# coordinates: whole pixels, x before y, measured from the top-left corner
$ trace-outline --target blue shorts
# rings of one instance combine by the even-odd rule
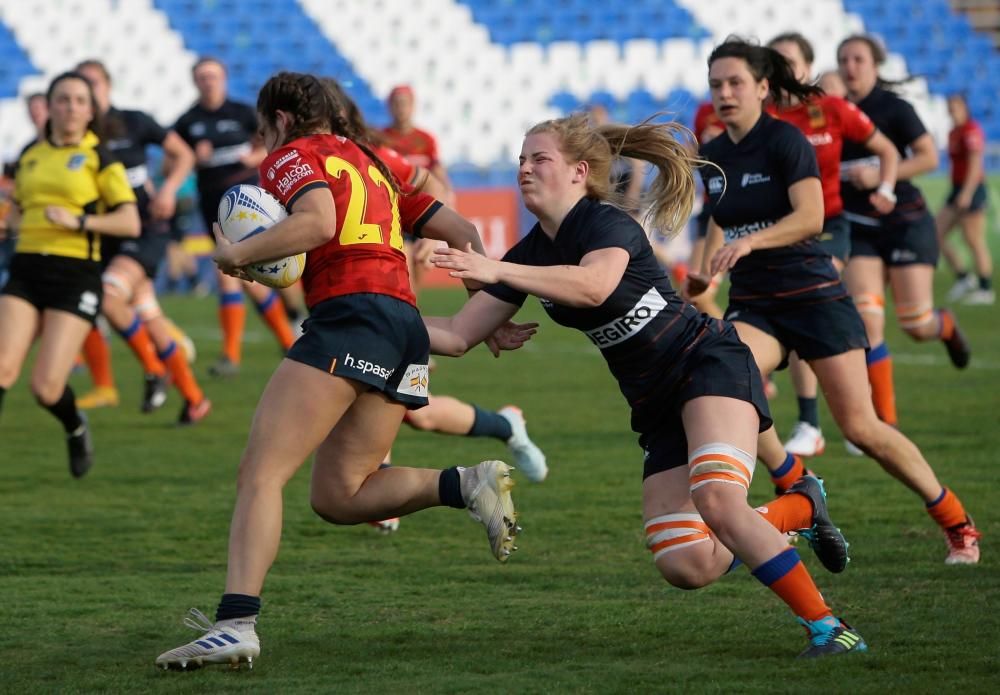
[[[359,293],[330,298],[310,308],[310,315],[303,325],[304,334],[288,349],[288,358],[340,377],[363,383],[412,409],[427,405],[428,380],[429,338],[424,324],[417,309],[404,301],[386,295],[367,293]]]
[[[832,257],[846,264],[849,258],[851,249],[851,230],[849,221],[840,214],[825,220],[819,239],[819,246]]]
[[[985,183],[981,182],[974,191],[971,203],[968,209],[961,212],[976,212],[984,209],[987,201],[987,192]],[[946,201],[946,205],[950,207],[955,207],[955,202],[961,190],[962,186],[953,184],[952,189]]]
[[[749,402],[756,410],[759,420],[759,432],[764,432],[772,423],[761,377],[750,350],[739,339],[734,329],[728,325],[721,337],[697,345],[685,368],[687,376],[673,392],[661,395],[654,405],[660,413],[656,426],[640,434],[639,444],[644,450],[644,462],[643,479],[658,473],[688,464],[688,445],[681,415],[682,407],[689,401],[702,396],[721,396]]]
[[[787,352],[795,351],[802,360],[820,359],[845,353],[855,349],[867,349],[869,345],[863,323],[851,297],[842,297],[828,301],[804,304],[792,304],[780,310],[763,311],[759,308],[737,303],[731,303],[726,312],[726,320],[742,322],[755,327],[776,339]],[[787,355],[778,368],[787,367]]]
[[[886,265],[891,267],[921,264],[936,266],[939,258],[939,249],[935,221],[926,210],[923,215],[914,220],[889,224],[883,223],[876,227],[851,222],[850,257],[880,257]]]

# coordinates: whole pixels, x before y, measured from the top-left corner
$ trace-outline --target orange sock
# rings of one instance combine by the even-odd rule
[[[294,338],[284,306],[279,294],[275,290],[265,300],[257,305],[257,309],[279,342],[283,350],[288,350],[294,342]]]
[[[85,361],[91,373],[92,379],[95,387],[115,388],[115,384],[111,364],[111,355],[109,345],[105,337],[97,327],[93,327],[86,337],[83,347],[83,353]]]
[[[939,320],[939,329],[938,334],[940,339],[946,342],[953,337],[955,329],[955,322],[954,317],[950,311],[936,310],[935,313]]]
[[[801,476],[805,474],[805,469],[801,456],[790,454],[786,454],[786,458],[782,465],[777,469],[770,472],[772,481],[781,491],[785,491],[798,480]]]
[[[756,509],[770,524],[783,533],[812,527],[812,505],[808,498],[801,494],[793,493],[782,495],[763,506]]]
[[[951,490],[944,488],[937,499],[927,503],[927,510],[930,515],[941,528],[948,529],[968,522],[968,517],[960,500]]]
[[[752,571],[753,576],[771,589],[790,607],[794,614],[810,622],[832,616],[832,612],[823,599],[810,575],[801,561],[795,548],[788,548]]]
[[[241,345],[245,322],[245,309],[242,292],[222,293],[220,300],[219,318],[223,336],[223,355],[235,364],[239,364],[241,360]]]
[[[200,403],[204,398],[204,393],[200,388],[187,362],[185,354],[178,346],[176,342],[171,341],[170,346],[159,355],[169,371],[173,382],[187,402],[194,404]]]
[[[895,399],[892,359],[885,343],[871,349],[867,356],[869,380],[872,388],[872,398],[876,413],[883,422],[896,427],[898,422]]]
[[[158,376],[166,375],[166,368],[158,358],[156,349],[145,326],[136,315],[133,319],[132,324],[124,330],[119,331],[142,365],[144,372]]]

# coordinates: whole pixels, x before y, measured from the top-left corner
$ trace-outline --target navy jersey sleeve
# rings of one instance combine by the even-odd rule
[[[502,283],[496,283],[485,287],[483,291],[500,300],[518,306],[522,306],[527,297],[526,293],[514,289]],[[529,265],[525,262],[526,254],[525,249],[528,237],[525,237],[506,252],[501,261],[524,265]]]
[[[162,145],[167,135],[167,131],[156,121],[152,117],[145,113],[141,113],[139,121],[141,126],[141,141],[143,144]]]
[[[897,143],[901,143],[904,147],[910,145],[927,131],[912,105],[903,99],[898,98],[893,121],[893,128],[898,138]]]
[[[781,128],[779,136],[772,141],[772,151],[776,157],[775,163],[777,170],[781,172],[788,187],[806,178],[819,178],[819,170],[814,148],[797,128],[789,124],[782,124],[786,127]]]
[[[256,113],[254,108],[244,104],[240,104],[239,120],[245,129],[248,135],[248,139],[252,139],[257,135],[258,126]]]
[[[187,143],[189,147],[194,147],[195,143],[189,129],[191,120],[190,111],[182,115],[174,125],[172,129]]]

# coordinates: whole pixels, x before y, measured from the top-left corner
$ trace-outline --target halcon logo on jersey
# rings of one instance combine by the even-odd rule
[[[285,164],[292,160],[300,157],[300,155],[296,149],[293,149],[277,160],[269,169],[267,173],[268,180],[273,180],[275,177],[276,170]]]
[[[708,181],[708,190],[710,194],[721,194],[724,189],[724,178],[721,176],[710,177]]]
[[[606,348],[623,342],[637,334],[659,314],[667,305],[667,301],[655,288],[651,288],[635,305],[627,314],[597,328],[585,331],[586,335],[600,348]]]
[[[389,369],[368,360],[360,358],[356,358],[349,353],[343,358],[343,365],[357,370],[364,374],[372,374],[382,379],[388,380],[392,375],[395,369]]]
[[[825,146],[833,143],[833,137],[827,130],[821,133],[807,134],[807,139],[813,147]]]
[[[745,187],[756,184],[769,182],[772,177],[759,173],[744,173],[741,180],[741,187]]]
[[[311,165],[307,162],[302,162],[300,157],[294,163],[287,167],[277,182],[277,189],[281,195],[285,195],[290,192],[295,183],[309,176],[314,175],[314,171]]]

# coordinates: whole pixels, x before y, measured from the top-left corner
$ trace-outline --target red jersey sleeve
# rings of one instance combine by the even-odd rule
[[[695,115],[693,126],[694,133],[696,138],[700,144],[704,144],[706,131],[710,129],[721,131],[723,128],[721,122],[716,115],[713,106],[711,102],[704,102],[698,108]],[[713,136],[718,133],[713,133]]]
[[[412,184],[416,170],[416,166],[409,161],[393,148],[386,146],[379,146],[375,152],[401,184]]]
[[[273,195],[289,210],[297,198],[308,190],[319,187],[329,188],[322,164],[317,152],[299,147],[282,147],[269,154],[259,167],[260,177],[263,188]]]
[[[443,205],[440,201],[425,193],[418,191],[408,184],[403,184],[397,201],[401,225],[404,231],[414,236],[419,236],[423,226],[437,211]]]
[[[830,107],[837,115],[840,121],[843,137],[851,142],[863,143],[872,137],[877,129],[875,125],[868,116],[853,104],[844,99],[837,97],[827,97]]]
[[[431,134],[429,132],[423,131],[426,141],[425,154],[428,160],[427,168],[431,168],[440,163],[439,162],[438,148],[436,138]]]
[[[985,139],[984,134],[980,126],[973,121],[969,121],[967,126],[963,134],[963,145],[968,153],[975,153],[983,151],[985,147]]]

